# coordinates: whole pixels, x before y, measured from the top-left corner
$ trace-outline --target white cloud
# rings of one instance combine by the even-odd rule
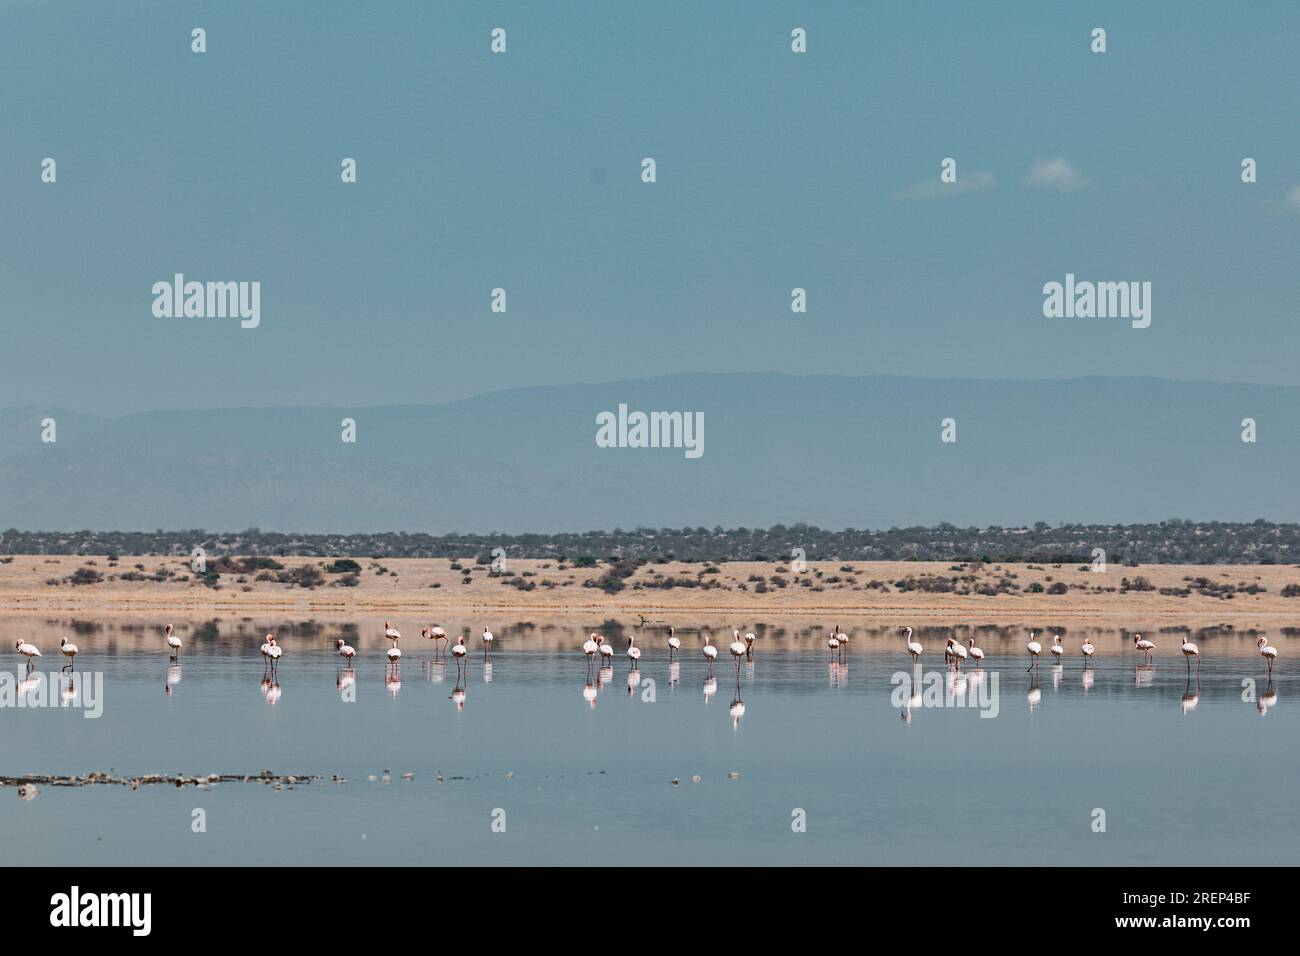
[[[1089,184],[1088,178],[1065,157],[1058,157],[1034,162],[1023,184],[1042,189],[1049,189],[1065,192],[1077,191],[1086,188]]]
[[[990,172],[976,172],[959,175],[956,182],[945,183],[934,177],[891,193],[891,198],[897,201],[919,201],[952,198],[962,195],[992,189],[995,185],[995,177]]]

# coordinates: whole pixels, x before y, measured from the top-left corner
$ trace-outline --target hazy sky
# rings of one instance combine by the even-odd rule
[[[35,405],[104,412],[203,406],[431,402],[506,387],[701,371],[879,372],[1000,378],[1114,374],[1300,385],[1300,191],[1300,61],[1295,3],[562,3],[6,2],[0,8],[0,406]],[[1043,318],[1041,285],[1070,271],[1082,278],[1152,282],[1152,324]],[[150,286],[178,272],[197,280],[260,280],[261,327],[242,331],[234,320],[154,318]],[[958,160],[958,188],[936,189],[942,158]],[[492,287],[508,289],[508,314],[488,311]],[[790,313],[793,286],[808,289],[809,313]],[[357,158],[359,183],[340,183],[342,157]],[[489,53],[490,30],[508,30],[508,53]],[[807,28],[809,53],[790,52],[792,27]],[[1107,53],[1089,52],[1092,27],[1107,28]],[[58,183],[41,184],[42,158],[57,159]],[[1241,183],[1240,161],[1257,159],[1259,182]],[[206,28],[208,52],[190,52],[192,27]],[[656,158],[658,183],[639,181],[644,156]]]

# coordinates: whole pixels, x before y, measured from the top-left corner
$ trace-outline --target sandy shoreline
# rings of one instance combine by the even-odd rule
[[[595,617],[663,619],[684,616],[706,619],[772,617],[991,622],[1089,619],[1124,626],[1133,621],[1232,622],[1277,627],[1300,615],[1300,597],[1282,596],[1288,584],[1300,591],[1300,568],[1280,565],[1217,566],[1157,565],[1090,571],[1079,565],[998,564],[960,565],[942,562],[810,562],[802,573],[782,564],[745,562],[713,564],[674,562],[617,568],[604,561],[592,568],[539,560],[510,560],[498,574],[471,559],[356,559],[360,571],[338,571],[327,558],[276,557],[278,567],[222,572],[210,588],[185,557],[122,557],[114,563],[104,556],[13,556],[0,565],[0,613],[8,615],[135,616],[171,615],[187,619],[267,616],[341,620],[393,616],[427,619],[498,614],[589,619]],[[318,586],[282,583],[277,577],[304,575]],[[595,586],[614,577],[617,591]],[[71,583],[77,573],[90,583]]]

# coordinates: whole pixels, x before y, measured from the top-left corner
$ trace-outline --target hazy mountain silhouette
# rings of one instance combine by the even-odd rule
[[[908,524],[1019,525],[1037,520],[1130,522],[1182,516],[1203,520],[1300,519],[1300,502],[1288,483],[1300,465],[1300,388],[1105,378],[1041,381],[996,381],[760,374],[686,374],[634,381],[508,390],[442,405],[359,408],[247,408],[151,412],[111,418],[54,409],[0,410],[0,527],[63,529],[245,528],[305,531],[544,531],[638,526],[761,526],[802,521],[826,527],[884,528]],[[704,412],[704,457],[688,461],[681,449],[597,448],[596,415],[623,402],[632,409]],[[40,442],[40,419],[57,418],[57,443]],[[357,419],[358,443],[340,442],[340,420]],[[940,443],[940,421],[956,418],[958,442]],[[1258,443],[1241,442],[1241,420],[1258,420]]]

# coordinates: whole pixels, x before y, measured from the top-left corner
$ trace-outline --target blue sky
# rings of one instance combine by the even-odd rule
[[[1284,201],[1300,184],[1300,13],[1294,4],[794,3],[8,3],[0,7],[0,329],[0,406],[34,405],[104,412],[231,405],[421,403],[462,397],[491,389],[701,371],[880,373],[999,378],[1135,375],[1298,385],[1300,211]],[[193,279],[262,281],[262,326],[242,331],[234,321],[154,319],[150,286],[180,270]],[[1044,319],[1041,285],[1065,276],[1153,282],[1153,325]],[[1026,183],[1036,162],[1065,159],[1086,185],[1066,191]],[[958,160],[960,195],[908,199],[948,155]],[[358,159],[359,183],[339,183],[341,157]],[[489,53],[489,30],[507,28],[509,53]],[[508,289],[508,314],[489,313],[492,287]],[[809,53],[790,53],[791,27],[807,28]],[[808,289],[809,313],[789,312],[793,286]],[[1259,161],[1259,183],[1240,183],[1243,156]],[[1092,27],[1108,29],[1108,53],[1089,52]],[[643,156],[657,159],[658,183],[639,182]],[[41,184],[39,162],[57,159],[58,184]],[[207,29],[208,53],[190,53],[192,27]]]

